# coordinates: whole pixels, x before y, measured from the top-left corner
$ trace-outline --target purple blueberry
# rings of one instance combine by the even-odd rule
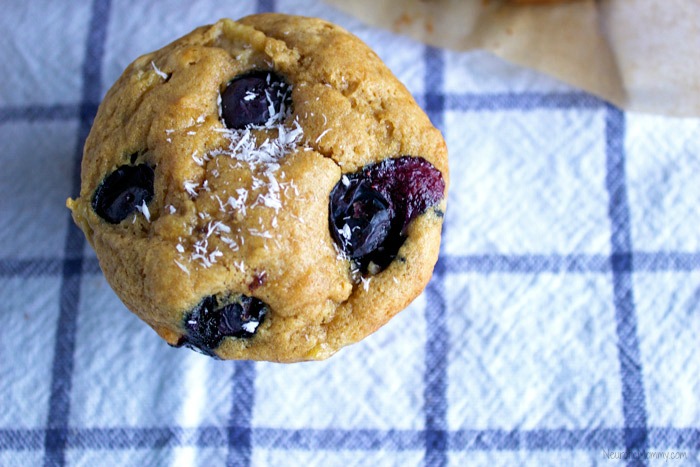
[[[344,176],[331,191],[329,208],[331,235],[344,253],[359,263],[361,270],[366,271],[369,263],[374,263],[380,270],[386,267],[396,256],[406,237],[406,229],[410,222],[430,207],[438,203],[444,195],[445,184],[441,172],[424,159],[419,157],[404,156],[396,158],[387,159],[379,163],[369,165],[355,173]]]
[[[334,228],[330,229],[335,239],[348,256],[355,259],[365,256],[375,250],[385,241],[391,227],[391,214],[389,202],[380,192],[372,188],[369,180],[358,177],[352,177],[342,182],[331,192],[331,207],[333,214]]]
[[[154,196],[154,170],[146,164],[138,165],[123,165],[107,176],[96,190],[93,197],[92,204],[93,208],[97,214],[109,223],[117,224],[136,211],[144,202],[148,204]]]
[[[209,296],[204,299],[190,312],[186,315],[184,323],[186,331],[186,335],[181,343],[211,356],[215,356],[214,351],[225,337],[249,338],[255,335],[259,326],[264,320],[269,310],[267,305],[259,299],[240,294],[233,300],[228,300],[221,306],[216,296]]]
[[[277,115],[284,116],[291,105],[291,88],[281,76],[271,71],[254,71],[237,77],[230,81],[221,95],[222,118],[226,126],[231,129],[242,129],[248,126],[264,125],[272,117]]]
[[[398,158],[387,159],[368,168],[367,175],[372,181],[372,185],[380,192],[391,200],[397,216],[397,224],[401,226],[402,235],[409,223],[429,207],[435,205],[444,197],[445,184],[441,172],[425,159],[418,157],[403,156]]]

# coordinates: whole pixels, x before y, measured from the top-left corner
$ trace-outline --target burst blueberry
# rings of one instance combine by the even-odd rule
[[[438,203],[444,197],[445,183],[441,172],[425,159],[420,157],[403,156],[396,158],[386,159],[379,163],[371,166],[364,171],[376,189],[390,200],[396,216],[395,225],[400,227],[400,233],[405,235],[405,230],[412,220],[424,212],[428,208]]]
[[[114,224],[119,223],[137,210],[141,206],[150,202],[154,195],[154,170],[146,164],[138,165],[123,165],[107,176],[96,190],[93,197],[92,204],[93,208],[98,215],[108,222]]]
[[[284,116],[291,105],[291,89],[288,83],[279,75],[271,71],[254,71],[239,76],[230,81],[222,93],[221,98],[222,118],[227,128],[234,129],[240,129],[250,126],[264,125],[272,118]]]
[[[204,299],[190,312],[186,315],[185,320],[186,335],[183,344],[209,355],[215,356],[214,351],[225,337],[244,338],[253,337],[264,320],[269,310],[267,305],[257,298],[244,295],[238,295],[233,299],[229,299],[222,306],[216,296],[209,296]]]
[[[411,221],[441,200],[444,195],[445,184],[441,173],[432,164],[420,157],[403,156],[403,157],[387,159],[379,163],[366,166],[358,172],[344,176],[331,191],[329,209],[331,234],[342,251],[349,257],[357,261],[364,272],[368,267],[373,262],[375,272],[385,268],[396,256],[406,237],[406,230]]]
[[[391,210],[388,200],[380,193],[371,187],[369,180],[357,177],[348,178],[333,190],[331,197],[331,208],[333,215],[333,226],[332,231],[336,240],[344,251],[353,259],[360,258],[374,251],[385,241],[391,227]]]

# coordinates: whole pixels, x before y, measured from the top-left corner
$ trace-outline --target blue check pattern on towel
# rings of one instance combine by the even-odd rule
[[[364,25],[318,1],[144,2],[121,0],[65,3],[40,0],[5,4],[2,18],[0,110],[0,308],[0,466],[55,465],[302,465],[306,466],[445,465],[700,465],[700,119],[674,119],[628,113],[532,71],[521,69],[481,52],[461,53],[440,50]],[[440,260],[426,292],[378,333],[323,362],[290,365],[215,361],[189,351],[171,348],[124,308],[103,279],[93,252],[70,219],[64,200],[78,192],[81,149],[101,97],[131,60],[215,19],[273,10],[327,18],[357,33],[386,61],[445,135],[450,150],[451,186]]]

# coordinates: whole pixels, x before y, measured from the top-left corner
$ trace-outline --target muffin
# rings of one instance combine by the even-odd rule
[[[105,278],[126,306],[173,346],[186,346],[217,358],[287,362],[322,359],[374,332],[419,295],[429,280],[437,260],[448,184],[447,150],[443,138],[405,88],[365,43],[344,29],[320,19],[264,13],[235,21],[227,19],[199,28],[159,50],[136,59],[109,90],[99,108],[83,152],[80,196],[66,203],[96,253]]]

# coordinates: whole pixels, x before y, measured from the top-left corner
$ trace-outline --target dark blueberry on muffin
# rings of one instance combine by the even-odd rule
[[[331,192],[330,199],[331,234],[339,247],[347,256],[359,263],[364,272],[371,262],[376,265],[374,272],[385,268],[396,256],[406,237],[406,229],[409,223],[429,207],[438,203],[444,195],[445,184],[440,172],[423,158],[404,156],[369,165],[355,173],[344,175]]]
[[[269,122],[281,120],[285,116],[291,105],[291,88],[282,77],[271,71],[254,71],[237,77],[229,82],[221,95],[221,110],[224,123],[229,129],[240,129],[250,126],[257,126],[264,125]]]
[[[92,202],[93,208],[98,215],[109,223],[115,224],[119,223],[142,206],[150,202],[154,194],[154,170],[146,164],[138,165],[123,165],[107,176],[95,191]]]
[[[206,297],[190,312],[185,317],[185,323],[186,335],[184,341],[180,343],[199,350],[208,355],[214,356],[214,351],[225,337],[244,338],[249,338],[255,335],[259,326],[263,321],[268,312],[268,306],[259,299],[244,295],[240,295],[222,305],[215,296]]]

